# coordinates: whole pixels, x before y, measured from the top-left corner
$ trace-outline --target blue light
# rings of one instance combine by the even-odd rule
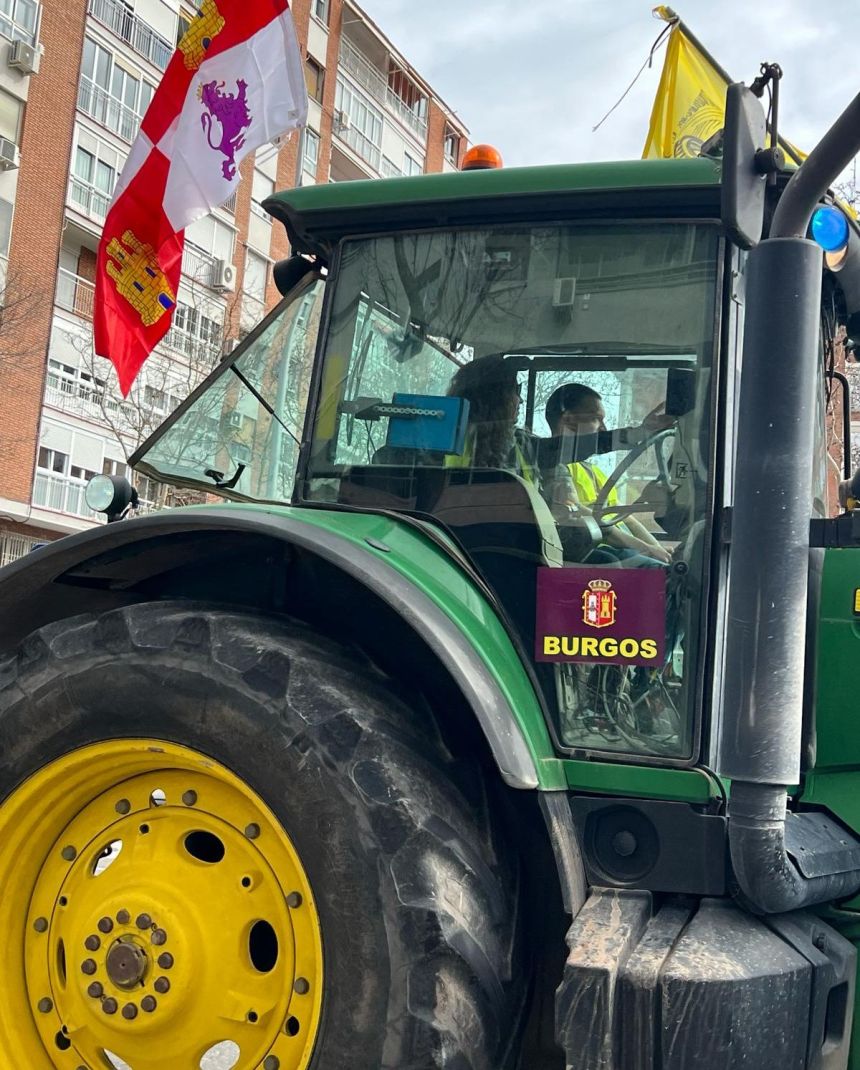
[[[849,238],[849,228],[847,219],[840,210],[833,206],[825,205],[817,208],[813,214],[811,224],[812,235],[815,241],[827,252],[837,252],[847,245]]]

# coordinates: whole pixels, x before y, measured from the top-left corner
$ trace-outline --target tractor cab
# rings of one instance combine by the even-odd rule
[[[594,167],[546,169],[433,177],[409,184],[411,194],[427,191],[428,202],[390,226],[355,229],[355,212],[340,219],[345,232],[324,244],[304,233],[305,250],[327,266],[326,276],[311,264],[283,302],[133,459],[141,471],[243,500],[399,514],[445,544],[489,591],[539,688],[558,749],[683,764],[696,760],[702,700],[699,650],[705,640],[715,452],[725,247],[718,224],[714,165],[703,160],[673,168],[674,185],[649,197],[620,188],[600,212],[589,211]],[[287,193],[270,204],[296,239],[323,213],[329,232],[338,226],[330,202],[344,192],[325,188]],[[476,200],[471,218],[455,225],[427,225],[435,201],[459,193],[464,216],[475,184],[499,186],[498,196]],[[660,178],[661,165],[607,165],[609,185]],[[552,170],[558,190],[537,199]],[[514,191],[526,202],[518,212]]]

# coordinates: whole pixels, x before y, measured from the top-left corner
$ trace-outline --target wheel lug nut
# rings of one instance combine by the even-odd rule
[[[103,986],[100,982],[93,982],[88,986],[87,993],[92,998],[100,998],[103,994],[104,991]]]
[[[118,1008],[118,1002],[112,997],[108,997],[102,1001],[102,1011],[105,1013],[110,1015],[115,1014]]]
[[[97,951],[101,945],[101,940],[97,935],[93,934],[87,937],[84,943],[85,948],[90,951]]]
[[[127,925],[130,920],[130,913],[124,909],[117,912],[116,916],[116,920],[118,924],[123,925]]]
[[[87,959],[82,962],[81,967],[82,972],[86,975],[91,975],[95,973],[97,968],[96,962],[92,959]]]
[[[133,1020],[138,1015],[138,1007],[133,1003],[129,1003],[124,1005],[121,1012],[123,1017],[128,1020]]]
[[[301,976],[294,981],[294,991],[298,994],[308,994],[310,987],[309,981]]]
[[[188,790],[182,794],[182,800],[183,804],[190,807],[196,804],[198,797],[197,792],[193,790]]]
[[[44,997],[39,1000],[37,1005],[38,1009],[41,1013],[49,1013],[53,1008],[53,1003],[51,999],[47,997]]]
[[[290,908],[295,909],[301,906],[303,901],[301,894],[297,892],[293,892],[288,895],[286,900],[287,904]]]
[[[279,1070],[280,1064],[278,1057],[271,1055],[266,1057],[263,1063],[263,1070]]]
[[[166,970],[171,969],[174,963],[174,958],[172,954],[168,952],[164,952],[157,958],[157,963],[160,968]]]
[[[165,930],[158,928],[151,933],[151,941],[153,945],[159,946],[165,944],[167,940],[167,934]]]
[[[99,931],[105,934],[110,933],[113,928],[113,920],[109,917],[105,916],[100,919],[97,924]]]
[[[131,805],[128,799],[120,799],[115,805],[116,812],[122,815],[130,813]]]
[[[142,930],[150,927],[152,923],[152,920],[150,915],[146,913],[141,913],[136,919],[136,924],[138,928]]]
[[[157,993],[163,994],[169,991],[170,987],[170,982],[168,978],[164,977],[160,977],[155,980],[153,987]]]
[[[67,845],[61,850],[61,857],[66,861],[72,862],[77,856],[77,852],[75,846]]]
[[[157,1000],[152,996],[147,994],[141,1001],[141,1009],[149,1013],[153,1012],[157,1006]]]
[[[255,823],[248,824],[244,831],[245,836],[249,839],[253,840],[259,837],[260,833],[260,829],[259,825]]]
[[[35,919],[33,926],[36,932],[43,933],[47,931],[48,927],[48,920],[44,917],[40,917]]]

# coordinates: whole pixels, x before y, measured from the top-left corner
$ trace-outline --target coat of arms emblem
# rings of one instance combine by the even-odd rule
[[[601,628],[613,625],[616,619],[616,593],[613,589],[610,581],[603,579],[594,579],[589,582],[582,595],[583,621],[586,625],[596,628]]]

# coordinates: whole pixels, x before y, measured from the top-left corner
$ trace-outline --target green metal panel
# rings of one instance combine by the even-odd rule
[[[671,202],[671,191],[687,187],[719,186],[721,169],[715,161],[699,158],[680,160],[649,160],[493,169],[424,175],[402,178],[363,180],[302,187],[279,192],[266,201],[269,206],[287,208],[291,214],[322,213],[387,205],[413,204],[494,197],[501,198],[539,193],[549,195],[575,192],[627,190],[668,187],[670,192],[667,201]]]
[[[827,769],[842,771],[849,769],[860,770],[860,726],[855,676],[860,662],[860,617],[854,614],[854,591],[860,588],[860,548],[827,549],[824,560],[817,642],[817,671],[815,705],[816,737],[816,775]],[[860,829],[859,821],[852,821],[852,827]],[[860,777],[856,786],[860,790]]]
[[[569,787],[577,792],[682,801],[703,804],[722,795],[719,784],[712,775],[700,769],[681,769],[592,761],[570,760],[565,762],[565,772]]]
[[[361,553],[372,553],[409,580],[411,584],[434,602],[455,624],[480,656],[514,711],[535,763],[540,789],[562,790],[566,785],[562,763],[555,755],[545,720],[531,681],[502,623],[485,596],[449,555],[414,528],[391,517],[365,513],[283,506],[242,505],[232,504],[230,510],[289,516],[291,520],[324,529],[354,543]]]

